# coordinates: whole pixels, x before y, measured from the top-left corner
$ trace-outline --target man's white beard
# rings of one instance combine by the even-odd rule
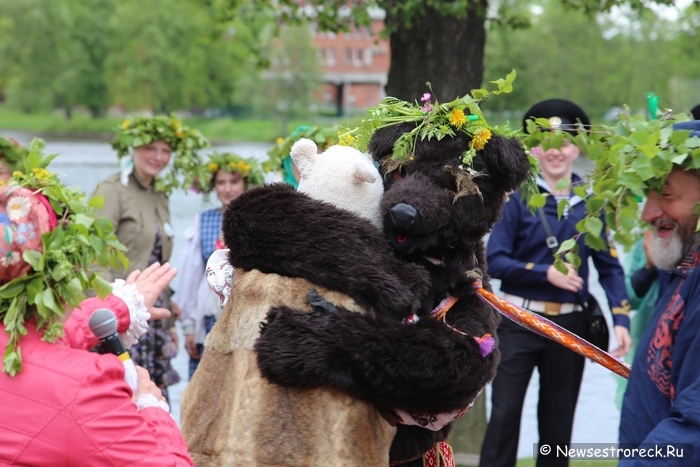
[[[656,267],[670,271],[674,269],[680,262],[683,258],[684,254],[684,246],[677,228],[670,238],[658,238],[655,233],[650,249],[653,261]]]
[[[685,228],[677,223],[673,235],[669,238],[658,238],[656,231],[650,248],[652,259],[656,267],[669,271],[674,270],[694,246],[700,242],[700,234],[694,231],[698,219],[694,219]]]

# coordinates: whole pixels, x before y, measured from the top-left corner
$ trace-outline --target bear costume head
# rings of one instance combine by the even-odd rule
[[[315,199],[327,202],[338,208],[350,211],[368,220],[381,229],[382,223],[380,212],[380,204],[384,191],[380,176],[370,157],[356,149],[347,146],[335,145],[318,155],[318,146],[310,139],[302,138],[292,146],[290,154],[300,173],[298,191],[305,193]]]
[[[464,279],[464,272],[477,268],[485,275],[486,267],[483,239],[499,218],[508,194],[518,188],[533,172],[533,166],[521,143],[516,139],[494,134],[472,160],[471,166],[464,167],[461,156],[470,148],[471,138],[463,132],[457,132],[455,136],[441,139],[417,139],[412,158],[397,166],[391,159],[395,142],[414,127],[410,122],[383,128],[374,132],[367,149],[379,164],[386,192],[381,204],[381,213],[384,223],[384,232],[388,242],[400,257],[426,266],[431,272],[436,295],[460,293],[455,289]]]
[[[496,135],[491,137],[482,150],[477,152],[470,168],[460,168],[462,154],[469,149],[471,138],[459,131],[455,137],[417,141],[412,161],[394,168],[385,162],[392,155],[394,144],[403,133],[411,130],[412,124],[402,124],[381,129],[374,133],[368,147],[369,152],[380,165],[386,191],[381,207],[387,239],[395,250],[403,254],[420,254],[443,253],[445,247],[464,246],[485,236],[499,218],[508,193],[518,188],[528,175],[531,165],[522,145],[518,140]]]

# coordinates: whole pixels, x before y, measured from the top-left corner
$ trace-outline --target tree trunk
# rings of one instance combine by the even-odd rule
[[[413,28],[407,28],[401,14],[392,13],[395,2],[401,2],[405,0],[391,0],[386,2],[386,26],[393,29],[390,35],[391,61],[386,90],[387,95],[412,102],[420,99],[424,92],[430,92],[425,83],[430,82],[435,95],[440,102],[450,101],[480,86],[483,78],[483,62],[486,37],[485,20],[489,0],[474,0],[465,19],[460,19],[447,15],[443,15],[434,9],[426,7],[423,14],[413,18]]]

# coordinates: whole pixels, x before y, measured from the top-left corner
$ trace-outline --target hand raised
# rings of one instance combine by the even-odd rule
[[[167,309],[153,307],[160,295],[168,286],[177,273],[177,268],[172,268],[169,263],[162,264],[155,263],[150,266],[141,272],[137,271],[132,272],[126,280],[127,284],[134,284],[137,290],[144,298],[146,307],[151,316],[151,319],[158,319],[170,317],[170,313]]]

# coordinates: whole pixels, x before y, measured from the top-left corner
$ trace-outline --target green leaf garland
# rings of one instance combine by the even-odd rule
[[[645,227],[639,212],[639,203],[652,191],[661,192],[668,175],[676,166],[687,170],[700,169],[700,137],[690,137],[690,130],[674,130],[672,124],[690,119],[686,114],[665,115],[655,120],[648,120],[643,114],[631,115],[628,111],[620,115],[619,120],[615,125],[596,124],[574,136],[560,131],[548,131],[548,120],[527,123],[530,134],[523,139],[527,147],[560,147],[565,138],[577,145],[596,167],[588,174],[586,184],[574,187],[574,192],[586,200],[586,217],[578,223],[576,239],[583,235],[585,244],[597,250],[613,249],[611,245],[603,239],[603,218],[610,231],[605,234],[628,250],[640,237]],[[562,265],[566,255],[570,252],[577,258],[577,248],[563,248],[565,241],[557,254],[556,261]]]
[[[111,285],[90,270],[94,266],[107,267],[116,265],[126,268],[129,262],[124,253],[126,247],[119,242],[108,219],[94,217],[93,209],[104,201],[93,197],[85,204],[84,194],[63,185],[56,176],[46,169],[53,157],[42,154],[42,143],[35,139],[30,145],[29,152],[23,163],[24,170],[15,172],[9,184],[24,187],[47,197],[58,217],[58,225],[51,231],[41,236],[43,251],[24,251],[23,257],[32,267],[31,271],[0,286],[0,317],[10,338],[3,354],[3,371],[13,376],[22,370],[21,345],[21,336],[28,334],[24,324],[28,319],[35,318],[38,330],[44,330],[43,340],[52,342],[62,335],[65,307],[76,308],[86,297],[85,292],[93,288],[102,299],[111,292]]]
[[[118,133],[111,144],[120,158],[129,154],[132,149],[158,141],[164,141],[169,144],[174,154],[173,167],[165,176],[156,177],[155,184],[156,190],[169,194],[175,189],[189,189],[197,177],[202,166],[202,162],[197,150],[209,147],[210,143],[199,131],[183,125],[177,117],[171,116],[140,117],[127,119],[116,129]]]
[[[433,139],[441,140],[446,137],[454,137],[459,131],[467,134],[471,140],[471,145],[462,155],[460,169],[468,172],[473,176],[471,165],[478,151],[482,150],[494,134],[510,137],[520,136],[519,132],[510,130],[507,126],[492,126],[488,124],[480,107],[483,102],[497,95],[512,92],[512,84],[517,77],[514,70],[504,78],[490,82],[496,85],[495,90],[477,89],[470,93],[446,103],[440,103],[429,93],[425,93],[421,99],[421,103],[416,102],[412,103],[391,97],[384,98],[378,106],[368,109],[358,128],[344,130],[339,136],[340,143],[365,151],[374,132],[380,129],[405,123],[414,123],[415,127],[402,135],[395,141],[392,154],[381,162],[385,165],[398,166],[411,163],[418,140]],[[528,178],[521,189],[526,200],[537,196],[536,178],[539,170],[539,164],[536,158],[529,155],[531,170]],[[543,203],[542,199],[536,199],[535,204]]]

